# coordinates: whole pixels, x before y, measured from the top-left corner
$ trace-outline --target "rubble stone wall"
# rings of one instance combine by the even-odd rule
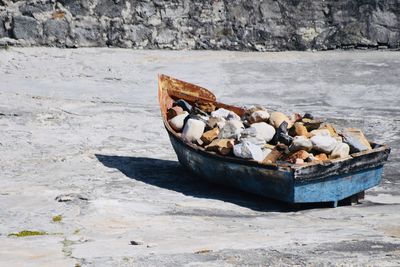
[[[0,44],[37,45],[68,47],[108,46],[142,48],[201,49],[254,50],[264,51],[351,48],[400,48],[400,0],[359,0],[355,1],[341,0],[210,0],[59,0],[32,0],[28,1],[10,0],[0,0]]]

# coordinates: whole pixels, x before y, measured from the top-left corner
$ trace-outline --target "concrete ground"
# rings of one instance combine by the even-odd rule
[[[0,266],[155,266],[320,265],[400,266],[400,52],[320,52],[254,53],[202,51],[139,51],[116,49],[87,49],[65,50],[49,48],[13,48],[0,51]],[[366,198],[360,205],[329,208],[318,205],[294,209],[282,203],[203,182],[184,170],[178,163],[161,122],[156,94],[157,73],[163,73],[210,88],[222,102],[241,105],[257,103],[287,112],[308,112],[343,127],[351,125],[362,128],[370,139],[389,144],[392,148],[390,160],[385,169],[381,185],[366,192]],[[17,237],[10,234],[26,230],[43,232],[39,236]]]

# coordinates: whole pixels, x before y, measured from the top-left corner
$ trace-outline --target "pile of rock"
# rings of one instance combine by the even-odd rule
[[[249,159],[268,164],[283,162],[294,164],[304,164],[310,162],[320,162],[326,160],[350,157],[350,154],[372,149],[370,144],[360,130],[353,128],[344,129],[341,133],[331,124],[316,120],[309,113],[302,116],[298,114],[287,116],[280,112],[270,112],[262,106],[254,106],[246,109],[241,117],[234,112],[223,108],[218,109],[211,103],[196,103],[192,106],[184,100],[177,100],[167,112],[167,118],[170,125],[181,137],[184,141],[192,143],[202,147],[207,151],[211,151],[223,155],[233,155],[240,158]]]

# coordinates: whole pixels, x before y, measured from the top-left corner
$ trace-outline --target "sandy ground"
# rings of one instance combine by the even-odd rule
[[[182,266],[290,265],[343,265],[400,266],[400,260],[400,77],[400,52],[305,52],[271,53],[138,51],[115,49],[89,49],[63,50],[47,48],[12,49],[0,51],[0,262],[0,266]],[[284,111],[310,112],[343,127],[351,125],[364,129],[368,137],[378,142],[388,143],[392,148],[390,162],[386,165],[382,185],[366,192],[366,199],[358,206],[342,206],[335,209],[315,206],[294,210],[281,203],[209,184],[197,179],[180,167],[161,122],[156,96],[157,73],[165,73],[212,89],[221,101],[233,104],[261,104]],[[8,236],[23,230],[45,231],[46,235],[27,237]],[[63,215],[60,222],[51,221],[54,215]]]

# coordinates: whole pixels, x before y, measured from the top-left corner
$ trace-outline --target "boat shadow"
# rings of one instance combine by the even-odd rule
[[[328,203],[297,204],[295,205],[259,196],[208,182],[189,172],[176,161],[143,157],[133,157],[95,154],[97,158],[105,167],[117,169],[129,178],[162,188],[175,191],[191,197],[214,199],[228,202],[257,211],[268,212],[292,212],[315,208],[320,208],[329,207]]]

